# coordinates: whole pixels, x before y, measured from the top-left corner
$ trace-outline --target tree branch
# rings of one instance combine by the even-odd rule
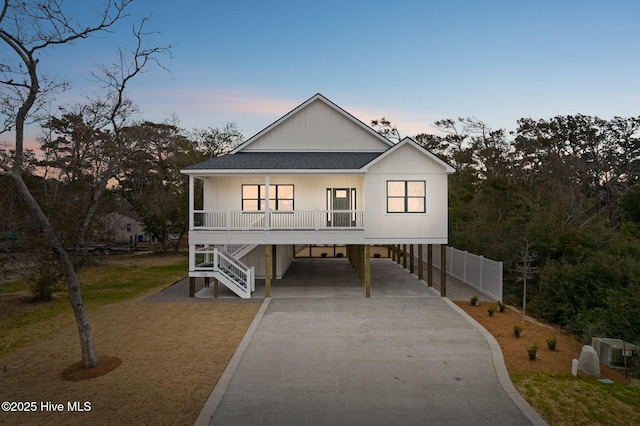
[[[33,17],[37,20],[52,23],[54,24],[52,29],[56,34],[43,37],[43,41],[39,44],[34,44],[31,51],[39,50],[51,45],[66,44],[78,39],[84,39],[93,33],[107,30],[120,20],[128,16],[124,11],[133,0],[110,0],[101,15],[99,22],[93,26],[82,28],[79,24],[73,25],[66,17],[65,13],[62,11],[61,2],[54,0],[46,3],[36,3],[37,11],[43,12],[41,16],[34,13]]]
[[[1,24],[3,20],[6,15],[8,8],[9,4],[9,0],[4,0],[2,10],[0,13],[0,22]]]

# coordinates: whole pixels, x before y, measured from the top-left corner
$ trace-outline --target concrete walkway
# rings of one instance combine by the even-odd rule
[[[298,280],[280,280],[273,290],[273,298],[266,298],[257,316],[204,407],[196,424],[226,425],[239,424],[272,425],[356,425],[495,424],[506,425],[545,424],[515,390],[509,380],[499,347],[491,335],[455,305],[390,261],[372,262],[376,265],[378,279],[383,276],[387,286],[384,291],[372,281],[372,298],[366,300],[344,273],[328,271],[313,271],[317,274],[338,274],[330,290],[311,287]]]

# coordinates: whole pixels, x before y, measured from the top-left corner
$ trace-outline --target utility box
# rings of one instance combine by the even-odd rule
[[[638,356],[638,346],[624,341],[620,339],[604,338],[592,338],[592,346],[596,351],[601,362],[610,367],[621,367],[625,366],[625,359],[628,366],[630,363],[633,356]]]

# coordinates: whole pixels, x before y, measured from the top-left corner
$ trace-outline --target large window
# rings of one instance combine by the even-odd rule
[[[269,210],[294,211],[294,186],[287,184],[283,185],[279,184],[277,185],[269,185],[269,197],[270,199]],[[264,211],[266,204],[266,189],[265,185],[251,184],[242,185],[242,211]]]
[[[426,209],[425,181],[387,181],[387,213],[425,213]]]

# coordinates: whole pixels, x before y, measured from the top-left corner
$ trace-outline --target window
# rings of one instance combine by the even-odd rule
[[[269,210],[294,211],[294,185],[269,185],[269,197],[270,199]],[[251,184],[242,185],[242,211],[264,211],[266,203],[266,189],[265,185]]]
[[[387,213],[425,213],[426,209],[426,198],[425,181],[387,181]]]

